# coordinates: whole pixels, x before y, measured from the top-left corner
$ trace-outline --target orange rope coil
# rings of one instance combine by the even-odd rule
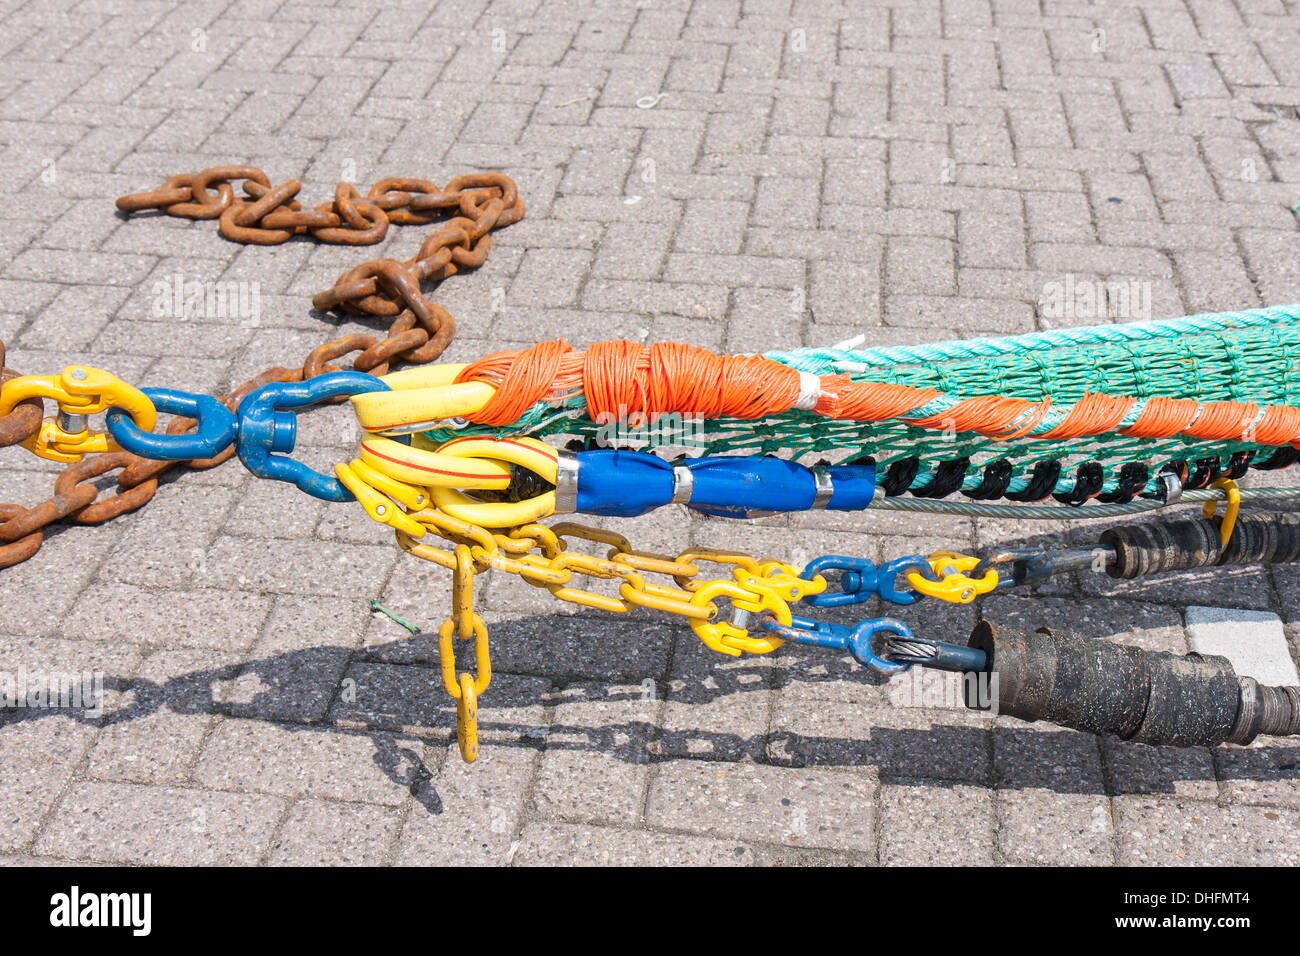
[[[466,417],[475,423],[500,427],[516,422],[533,404],[584,395],[591,419],[607,415],[653,418],[665,413],[687,413],[707,418],[759,419],[794,409],[810,377],[795,369],[759,355],[729,356],[681,343],[668,342],[645,345],[624,340],[596,344],[577,352],[561,340],[541,343],[525,350],[496,352],[464,368],[456,381],[483,381],[496,387],[493,396],[480,411]],[[1264,445],[1300,444],[1300,408],[1159,397],[1145,399],[1089,393],[1076,401],[1059,424],[1033,439],[1062,441],[1115,432],[1130,437],[1156,439],[1180,435],[1200,440],[1249,442]],[[899,419],[914,427],[980,435],[1004,441],[1026,437],[1045,417],[1053,404],[995,395],[966,398],[940,414],[917,418],[907,416],[943,395],[938,390],[891,383],[854,382],[846,375],[820,376],[820,394],[812,411],[827,418],[867,422]],[[1126,428],[1119,428],[1138,400],[1146,402],[1136,421]]]

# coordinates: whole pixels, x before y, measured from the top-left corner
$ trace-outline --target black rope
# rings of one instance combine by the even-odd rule
[[[1054,490],[1062,469],[1060,462],[1055,460],[1043,460],[1034,464],[1029,482],[1025,489],[1019,492],[1006,492],[1005,497],[1010,500],[1024,502],[1036,502],[1045,499]]]
[[[1150,478],[1150,469],[1144,464],[1136,461],[1124,464],[1121,468],[1116,487],[1113,491],[1097,495],[1099,501],[1105,503],[1127,503],[1144,490]]]
[[[999,458],[985,465],[982,482],[976,488],[962,491],[964,495],[974,500],[988,500],[1002,498],[1014,474],[1014,469],[1009,459]]]
[[[1079,465],[1076,471],[1073,489],[1068,492],[1054,494],[1052,497],[1059,502],[1072,506],[1079,506],[1099,494],[1104,484],[1104,470],[1099,462],[1089,461]]]
[[[920,460],[919,456],[912,456],[892,463],[888,468],[884,480],[880,483],[887,496],[894,497],[902,494],[907,491],[919,470]]]
[[[940,463],[932,480],[924,488],[910,490],[913,496],[921,498],[943,498],[960,489],[971,461],[969,457],[962,457]]]

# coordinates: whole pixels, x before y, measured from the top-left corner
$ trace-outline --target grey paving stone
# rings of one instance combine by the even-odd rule
[[[645,815],[649,825],[805,847],[833,847],[869,851],[874,849],[875,800],[878,784],[875,776],[816,769],[804,769],[794,772],[756,764],[685,761],[670,761],[658,767],[651,786]]]
[[[124,784],[82,783],[70,789],[36,844],[36,853],[131,864],[190,865],[248,865],[256,862],[272,835],[283,808],[282,800],[258,795],[223,793],[195,789]]]
[[[30,842],[36,835],[46,816],[57,802],[61,792],[71,781],[74,770],[95,738],[95,728],[60,713],[42,712],[42,719],[7,720],[0,735],[0,750],[9,769],[0,785],[6,812],[0,820],[0,840],[6,849],[16,849]]]
[[[1281,619],[1273,612],[1189,605],[1185,612],[1189,643],[1193,651],[1203,655],[1220,655],[1228,658],[1237,674],[1252,677],[1264,685],[1283,686],[1300,686],[1300,676],[1292,659]]]
[[[1230,806],[1134,796],[1115,799],[1120,849],[1119,862],[1125,865],[1170,866],[1295,865],[1297,853],[1293,835],[1300,821],[1297,811],[1251,806]]]
[[[228,653],[188,648],[156,650],[143,659],[136,677],[123,687],[123,696],[99,736],[87,760],[86,774],[94,779],[138,783],[181,783],[188,779],[203,739],[215,721],[214,684],[222,674],[232,673],[238,659]]]
[[[1101,743],[1105,772],[1112,792],[1118,794],[1161,794],[1201,800],[1215,800],[1218,792],[1213,754],[1204,748],[1179,748],[1155,747],[1122,741],[1112,737],[1103,737]]]
[[[739,841],[717,840],[642,830],[555,823],[529,823],[523,830],[518,847],[512,858],[515,866],[548,866],[559,860],[579,866],[745,866],[754,864],[754,851]]]
[[[251,792],[290,797],[303,796],[397,807],[405,803],[413,783],[424,770],[424,745],[419,739],[389,733],[337,730],[326,727],[271,723],[257,720],[231,719],[221,721],[204,743],[194,770],[194,780],[211,789],[238,792]]]
[[[1248,747],[1223,746],[1212,752],[1217,770],[1223,781],[1222,788],[1232,802],[1237,803],[1291,807],[1300,806],[1300,747],[1294,738],[1260,737]]]
[[[502,747],[482,748],[477,763],[465,765],[454,752],[447,755],[438,774],[417,789],[414,802],[404,823],[398,846],[397,865],[500,865],[508,862],[523,806],[524,791],[538,755],[530,748]]]
[[[942,781],[900,779],[882,781],[880,819],[880,862],[885,865],[904,866],[961,865],[989,865],[993,863],[994,808],[992,795],[981,787]]]
[[[256,638],[273,602],[270,597],[254,593],[216,589],[154,590],[125,584],[108,583],[89,586],[61,621],[62,632],[70,637],[104,641],[126,641],[152,643],[162,634],[170,645],[206,647],[218,650],[236,651],[248,649]]]
[[[398,810],[361,805],[309,800],[302,800],[293,805],[270,846],[265,861],[271,865],[298,866],[375,866],[386,862],[400,828],[401,816]]]
[[[554,710],[533,795],[534,808],[541,816],[579,822],[636,825],[641,817],[650,758],[650,745],[660,704],[651,686],[590,684],[573,684],[553,694]]]
[[[1040,789],[1002,790],[997,793],[997,836],[999,850],[1008,862],[1028,864],[1071,865],[1103,865],[1115,862],[1115,833],[1110,799],[1106,797],[1083,794],[1062,794]]]
[[[963,710],[856,706],[835,701],[793,702],[780,701],[774,719],[768,754],[774,762],[797,767],[806,766],[847,767],[892,775],[957,780],[988,783],[991,771],[988,719]]]

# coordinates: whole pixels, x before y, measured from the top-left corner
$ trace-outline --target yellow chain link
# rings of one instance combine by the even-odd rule
[[[500,491],[501,478],[491,468],[525,467],[556,483],[555,452],[533,438],[519,438],[504,442],[468,438],[446,443],[434,451],[414,442],[409,446],[367,439],[360,457],[334,469],[373,519],[393,528],[401,549],[453,571],[453,611],[438,630],[443,686],[457,702],[458,739],[464,760],[473,761],[477,753],[477,699],[489,684],[490,670],[487,627],[473,609],[473,577],[490,569],[511,573],[567,602],[613,613],[648,608],[684,617],[708,648],[729,655],[770,653],[784,642],[773,635],[751,636],[750,629],[766,616],[788,627],[792,622],[791,603],[826,590],[826,578],[803,579],[795,566],[771,559],[760,560],[742,552],[701,548],[686,550],[675,557],[636,550],[626,537],[613,531],[570,522],[541,526],[534,515],[552,511],[553,492],[520,504],[474,501],[448,483],[440,486],[420,475],[457,471],[454,483],[461,483],[466,468],[482,470],[487,491]],[[452,636],[475,641],[477,678],[456,671]],[[702,565],[708,563],[729,568],[730,578],[700,579]],[[569,549],[570,539],[606,547],[604,555]],[[606,594],[584,586],[587,580],[612,582]],[[731,602],[732,620],[721,619],[720,601]],[[479,523],[488,517],[502,523],[493,531]],[[433,537],[449,543],[451,550],[429,542]]]
[[[467,764],[475,762],[478,752],[477,727],[477,697],[490,685],[491,673],[488,630],[481,617],[473,610],[473,584],[475,569],[470,546],[459,543],[454,554],[453,595],[452,613],[440,626],[438,639],[441,675],[445,691],[457,702],[457,736],[460,753]],[[466,641],[474,639],[477,675],[464,672],[457,675],[453,637]]]
[[[431,507],[406,513],[406,518],[454,547],[451,551],[423,542],[399,528],[395,536],[404,551],[453,570],[453,611],[438,630],[443,686],[457,702],[457,736],[463,758],[471,763],[477,756],[477,700],[491,679],[487,627],[473,609],[473,577],[490,569],[505,571],[568,602],[614,613],[625,613],[637,606],[685,617],[698,637],[711,649],[729,655],[772,652],[784,642],[776,636],[751,637],[744,625],[767,613],[783,625],[791,624],[790,602],[824,591],[828,583],[821,575],[805,581],[794,566],[730,551],[689,550],[674,557],[635,550],[627,539],[613,531],[567,522],[548,527],[534,523],[496,533]],[[456,673],[452,636],[475,640],[477,677]],[[732,579],[699,580],[700,563],[707,561],[732,566]],[[566,539],[584,540],[609,547],[604,556],[569,550]],[[614,594],[597,592],[578,585],[582,579],[617,581]],[[719,599],[727,599],[744,617],[739,622],[720,620]],[[669,578],[672,583],[657,583],[646,578],[654,573]]]
[[[37,456],[62,463],[77,463],[89,454],[121,450],[107,433],[90,431],[85,422],[86,417],[113,407],[122,408],[142,431],[151,431],[155,427],[157,414],[153,404],[144,393],[106,371],[88,366],[69,366],[56,375],[30,375],[12,379],[0,386],[0,417],[7,415],[20,401],[35,397],[56,401],[62,418],[45,419],[35,434],[22,441],[22,445]],[[78,423],[75,431],[64,429],[64,421]]]

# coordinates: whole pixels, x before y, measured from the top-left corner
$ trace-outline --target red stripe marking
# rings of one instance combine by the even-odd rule
[[[478,479],[507,481],[507,478],[489,478],[480,474],[462,473],[415,464],[383,454],[371,448],[363,448],[363,452],[396,464],[431,473],[436,474],[469,479]]]
[[[511,445],[533,453],[541,454],[553,461],[557,459],[553,452],[549,454],[542,450],[511,439],[487,439],[477,436],[469,436],[461,439],[454,439],[443,444],[440,448],[445,448],[452,445],[469,441],[488,440],[495,441],[499,443]]]

